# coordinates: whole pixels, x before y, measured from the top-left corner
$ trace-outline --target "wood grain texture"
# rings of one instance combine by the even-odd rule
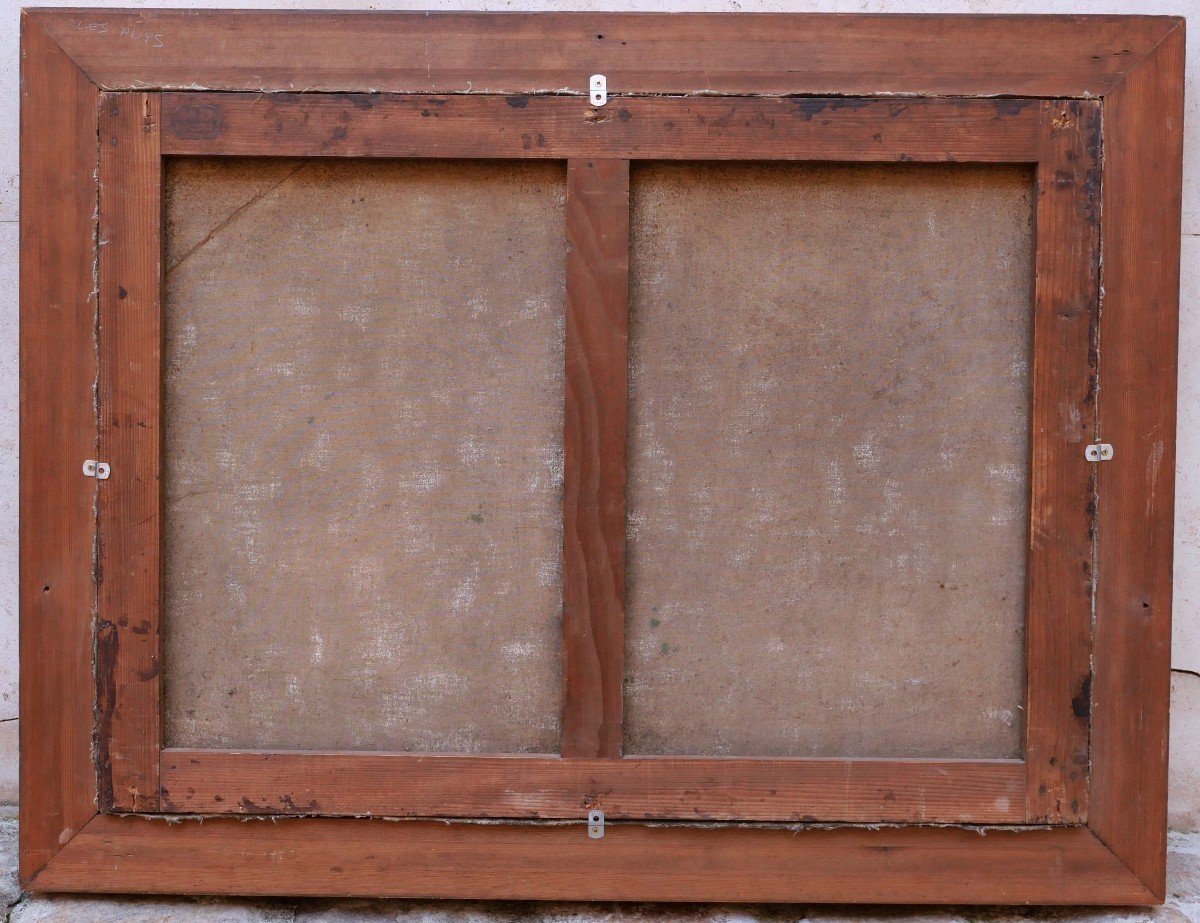
[[[581,159],[568,161],[566,227],[568,243],[566,328],[563,535],[563,736],[561,753],[565,757],[620,757],[622,745],[625,596],[626,436],[628,381],[627,353],[629,236],[629,161]]]
[[[164,93],[164,153],[203,155],[405,157],[570,158],[1033,162],[1038,152],[1038,106],[1031,100],[772,98],[614,98],[602,109],[571,97],[526,97]]]
[[[1100,362],[1100,438],[1114,445],[1114,459],[1098,464],[1098,594],[1095,630],[1095,678],[1092,693],[1092,772],[1089,826],[1160,899],[1165,892],[1166,809],[1178,320],[1178,295],[1183,113],[1184,30],[1181,23],[1104,103],[1103,257]]]
[[[97,752],[101,806],[113,810],[154,811],[158,805],[158,754],[162,744],[160,710],[161,688],[160,612],[161,608],[161,324],[160,320],[162,173],[159,151],[159,95],[107,92],[100,97],[99,288],[99,458],[111,465],[111,477],[100,484],[97,506],[99,570],[97,636]]]
[[[743,17],[577,14],[526,16],[113,11],[90,9],[25,13],[22,50],[21,525],[22,762],[21,875],[39,890],[398,895],[402,896],[934,902],[1155,903],[1163,898],[1166,740],[1183,45],[1182,19],[1138,17]],[[96,485],[78,471],[98,445],[92,393],[97,374],[95,281],[97,93],[89,78],[111,89],[214,88],[258,93],[293,90],[456,92],[584,93],[587,73],[608,73],[616,122],[639,120],[624,92],[919,94],[1105,97],[1104,285],[1101,437],[1117,445],[1116,459],[1100,466],[1095,675],[1091,698],[1093,775],[1087,827],[987,833],[932,828],[815,830],[731,829],[613,824],[603,842],[588,841],[581,828],[294,818],[274,825],[219,819],[175,825],[140,818],[95,816],[92,544]],[[828,150],[816,136],[826,131],[878,159],[941,159],[955,152],[922,145],[919,123],[894,133],[831,111],[829,100],[775,101],[811,115],[812,133],[765,134],[767,146],[813,158]],[[692,125],[684,142],[630,149],[635,133],[600,115],[596,143],[575,114],[566,130],[539,147],[536,128],[491,141],[496,157],[553,148],[544,156],[682,157],[710,142]],[[479,150],[475,131],[414,130],[420,111],[405,116],[410,148],[386,137],[378,151],[391,154]],[[370,153],[370,139],[323,119],[321,136],[296,132],[301,153]],[[725,109],[726,125],[710,126],[717,157],[753,151],[752,126],[735,124],[748,111]],[[1010,148],[998,131],[994,159],[1035,160],[1042,136],[1024,122]],[[939,136],[971,153],[973,131],[952,120]],[[245,151],[277,152],[251,132]]]
[[[786,760],[651,758],[573,760],[554,757],[466,757],[426,755],[171,750],[163,751],[164,810],[188,813],[286,814],[343,814],[406,817],[582,818],[591,807],[599,807],[611,818],[639,819],[947,823],[1021,823],[1024,819],[1025,768],[1020,761],[878,760]]]
[[[94,608],[93,555],[96,482],[82,475],[83,460],[95,457],[96,305],[93,290],[97,92],[85,76],[29,16],[23,14],[21,43],[20,426],[20,587],[21,709],[20,876],[26,882],[96,813],[96,771],[92,757],[94,688],[92,616]]]
[[[347,91],[473,93],[586,92],[589,74],[606,73],[610,93],[1003,95],[1096,96],[1104,93],[1179,20],[1165,17],[722,14],[635,13],[417,13],[254,11],[77,9],[37,11],[40,20],[93,80],[107,89],[196,89],[259,91]]]
[[[1026,664],[1026,759],[1029,766],[1029,822],[1080,823],[1086,819],[1091,671],[1092,565],[1095,505],[1094,466],[1083,458],[1084,449],[1095,437],[1095,390],[1099,271],[1100,103],[1095,101],[1046,101],[1041,104],[1044,146],[1037,173],[1036,274],[1033,332],[1031,478]]]
[[[210,894],[424,897],[432,898],[665,901],[920,903],[1152,904],[1150,892],[1084,827],[978,833],[952,828],[828,829],[761,829],[609,824],[602,840],[589,840],[582,823],[556,826],[405,822],[318,818],[271,822],[234,819],[184,820],[176,824],[142,817],[100,816],[75,838],[35,883],[43,890]]]

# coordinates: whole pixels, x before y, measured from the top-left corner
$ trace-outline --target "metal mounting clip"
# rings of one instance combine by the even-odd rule
[[[599,810],[590,810],[588,817],[588,838],[597,839],[603,838],[604,834],[605,819],[603,811]]]
[[[1093,462],[1106,461],[1112,459],[1114,455],[1114,450],[1112,444],[1102,443],[1095,443],[1087,446],[1085,450],[1085,457],[1087,461]]]
[[[99,480],[104,480],[109,478],[111,473],[110,464],[89,459],[84,462],[82,469],[85,476],[95,478]]]
[[[607,96],[606,77],[602,74],[595,74],[590,79],[590,101],[593,106],[604,106],[607,102]]]

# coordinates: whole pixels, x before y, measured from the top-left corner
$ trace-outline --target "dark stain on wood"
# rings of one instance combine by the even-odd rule
[[[279,810],[269,805],[256,803],[244,795],[240,800],[239,804],[243,812],[250,814],[267,815],[272,815],[281,813]]]
[[[220,107],[210,104],[183,104],[172,111],[170,119],[170,131],[176,137],[183,140],[213,140],[221,136],[225,129],[224,115]]]
[[[992,104],[999,116],[1014,116],[1020,114],[1034,101],[1026,98],[999,98],[993,100]]]
[[[1084,679],[1077,695],[1073,697],[1071,703],[1073,714],[1078,718],[1086,721],[1090,718],[1091,704],[1091,686],[1092,678],[1089,673]]]
[[[113,790],[111,748],[113,718],[116,708],[117,688],[117,666],[120,641],[118,627],[110,621],[102,620],[96,624],[95,657],[96,680],[95,743],[100,805],[102,809],[111,808],[114,801]]]

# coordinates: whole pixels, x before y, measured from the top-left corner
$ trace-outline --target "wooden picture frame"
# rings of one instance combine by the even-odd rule
[[[606,900],[1152,904],[1164,900],[1167,742],[1184,23],[1168,17],[334,13],[45,9],[23,13],[21,143],[21,879],[31,890]],[[621,757],[629,161],[640,159],[952,161],[1037,164],[1026,744],[1021,760],[739,759]],[[162,157],[193,156],[552,158],[568,161],[562,753],[531,757],[163,750],[160,713]],[[586,100],[589,75],[606,74],[612,98],[601,108]],[[603,808],[608,826],[602,840],[585,835],[588,809]],[[1083,448],[1103,439],[1115,457],[1091,464]],[[85,458],[110,464],[108,480],[83,476]],[[1068,426],[1063,406],[1083,414]]]

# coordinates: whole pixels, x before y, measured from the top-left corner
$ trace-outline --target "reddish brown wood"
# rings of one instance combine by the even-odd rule
[[[1094,439],[1096,355],[1092,347],[1098,328],[1100,103],[1093,101],[1058,100],[1041,103],[1043,148],[1037,174],[1036,267],[1032,373],[1031,500],[1027,633],[1026,759],[1029,767],[1029,822],[1078,823],[1086,820],[1091,666],[1092,542],[1095,510],[1093,466],[1084,459],[1084,447]]]
[[[1098,592],[1095,633],[1095,684],[1092,693],[1092,772],[1089,826],[1161,900],[1165,892],[1167,761],[1171,631],[1170,626],[1176,407],[1176,374],[1183,106],[1184,31],[1181,23],[1104,103],[1105,171],[1103,202],[1104,263],[1100,355],[1100,437],[1114,446],[1114,459],[1098,464]]]
[[[1033,162],[1039,152],[1038,105],[1032,100],[739,98],[616,98],[600,109],[573,97],[512,97],[169,93],[163,99],[164,154],[290,156],[684,159]]]
[[[181,89],[443,93],[586,93],[589,75],[604,72],[611,93],[745,94],[1101,96],[1120,82],[1121,76],[1181,19],[1135,16],[882,16],[777,14],[579,13],[498,14],[492,13],[255,12],[79,9],[38,11],[39,18],[95,83],[109,89]]]
[[[1163,897],[1165,785],[1183,31],[1180,19],[1136,17],[804,17],[516,16],[84,11],[56,10],[25,15],[22,47],[22,698],[22,876],[40,889],[573,898],[1154,903]],[[571,826],[430,824],[294,818],[275,825],[220,819],[174,826],[130,817],[95,816],[93,621],[94,482],[82,477],[81,460],[95,455],[96,287],[97,93],[89,78],[115,90],[203,86],[252,92],[277,116],[286,140],[273,149],[244,107],[211,143],[210,153],[406,154],[423,156],[696,157],[1037,160],[1047,149],[1037,106],[1009,100],[626,99],[620,92],[900,94],[1104,97],[1104,285],[1100,433],[1118,452],[1098,468],[1098,578],[1088,826],[987,834],[937,828],[792,830],[614,824],[598,843]],[[607,73],[614,99],[598,113],[577,99],[446,97],[451,127],[424,129],[420,101],[384,102],[371,91],[580,93],[592,72]],[[1079,726],[1031,716],[1031,743],[1078,741]],[[302,89],[370,93],[366,98],[303,96],[297,109],[264,91]],[[867,811],[880,790],[855,780],[844,804]],[[1034,691],[1060,698],[1062,688],[1030,676]],[[291,127],[309,105],[316,130]],[[671,105],[694,120],[681,127],[664,114]],[[1026,802],[1034,812],[1047,810],[1038,787]],[[562,760],[587,771],[609,760]],[[865,761],[831,761],[853,776]],[[757,782],[760,800],[781,794]],[[877,106],[896,108],[885,126]],[[241,95],[220,105],[251,106]]]
[[[23,14],[21,75],[20,404],[20,582],[21,710],[20,875],[28,882],[96,813],[96,777],[92,754],[94,683],[92,670],[93,554],[96,482],[83,476],[82,463],[96,453],[96,422],[94,409],[96,304],[93,292],[97,93],[93,85],[28,16]]]
[[[980,833],[954,828],[718,828],[608,824],[602,840],[589,840],[582,825],[493,825],[314,818],[273,822],[230,819],[185,820],[175,824],[139,817],[100,816],[73,840],[35,885],[42,890],[424,897],[680,901],[1143,904],[1153,900],[1139,881],[1084,827]]]
[[[1025,764],[1016,761],[640,758],[578,760],[538,757],[425,756],[390,754],[207,751],[169,749],[162,753],[163,810],[190,813],[295,814],[541,818],[581,818],[590,807],[601,807],[609,818],[668,818],[686,820],[753,819],[766,821],[921,822],[1023,823]]]
[[[568,161],[566,232],[568,241],[566,328],[563,535],[563,757],[619,757],[621,753],[624,669],[627,365],[629,208],[629,162],[624,160],[581,159]]]
[[[159,482],[162,437],[160,371],[161,203],[162,175],[159,148],[159,95],[105,92],[100,99],[100,136],[99,253],[99,373],[100,458],[110,464],[112,476],[101,484],[98,496],[98,565],[103,576],[98,588],[97,665],[99,732],[97,736],[101,806],[117,810],[154,811],[158,806],[158,753],[161,748],[160,709],[161,688],[160,665],[161,502]]]

